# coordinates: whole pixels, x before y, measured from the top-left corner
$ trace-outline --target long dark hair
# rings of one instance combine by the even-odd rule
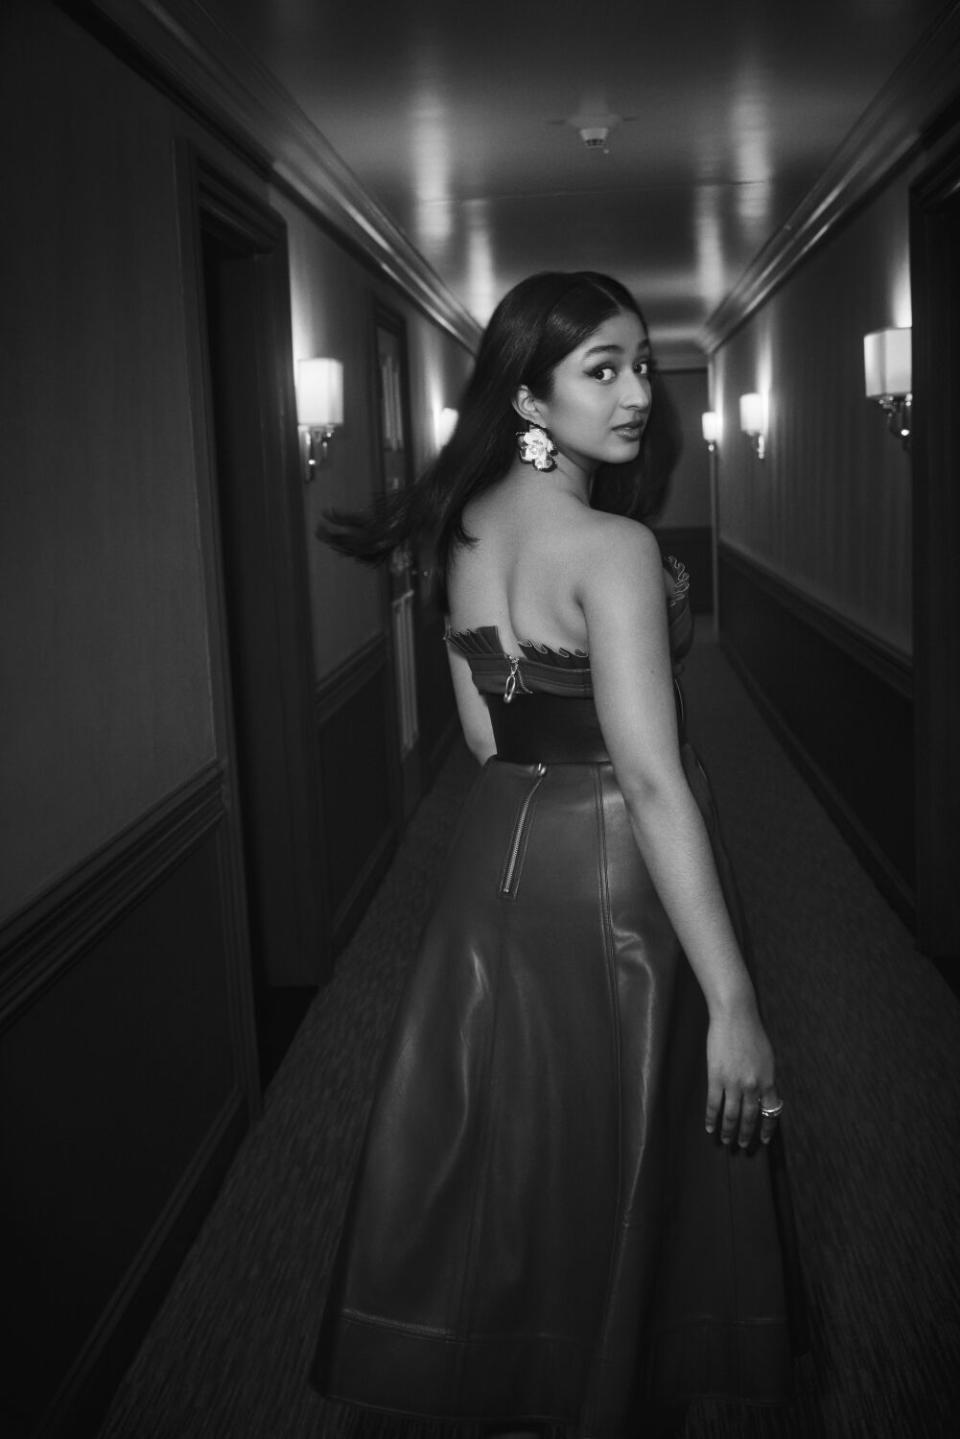
[[[427,536],[434,545],[436,567],[442,582],[453,546],[473,542],[463,527],[463,508],[505,474],[516,454],[516,432],[523,426],[511,402],[520,386],[525,384],[536,398],[549,399],[555,367],[607,320],[623,310],[637,315],[646,332],[646,321],[635,299],[619,281],[593,271],[538,273],[516,285],[498,304],[484,333],[471,378],[462,397],[456,429],[442,451],[416,483],[381,498],[365,513],[328,511],[316,534],[342,553],[372,564],[382,563],[399,543]],[[593,479],[591,506],[640,519],[651,517],[661,506],[681,447],[676,412],[654,368],[652,408],[638,459],[627,465],[601,466]]]

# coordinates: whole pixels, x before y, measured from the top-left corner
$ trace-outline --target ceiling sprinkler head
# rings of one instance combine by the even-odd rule
[[[603,97],[584,97],[576,113],[567,116],[564,123],[575,129],[586,148],[608,153],[608,142],[611,132],[621,124],[623,117],[609,110]]]
[[[579,135],[588,149],[604,148],[609,132],[609,127],[605,125],[594,125],[592,126],[584,126],[579,129]]]

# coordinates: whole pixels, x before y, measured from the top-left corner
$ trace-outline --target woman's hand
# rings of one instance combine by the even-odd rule
[[[761,1115],[761,1109],[777,1110],[781,1103],[775,1081],[775,1068],[773,1051],[753,1001],[748,1001],[711,1016],[707,1040],[707,1062],[708,1084],[706,1119],[707,1133],[714,1133],[719,1122],[722,1141],[726,1144],[736,1142],[744,1149],[754,1140],[759,1120],[761,1141],[768,1144],[777,1126],[777,1115]]]

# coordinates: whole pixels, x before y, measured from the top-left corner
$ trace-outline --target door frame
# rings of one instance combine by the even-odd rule
[[[223,551],[203,277],[203,234],[234,244],[254,259],[259,445],[254,480],[263,528],[257,539],[259,564],[270,604],[264,621],[276,650],[276,688],[262,694],[263,729],[274,741],[260,753],[282,795],[286,821],[284,843],[296,943],[279,968],[275,957],[267,957],[265,978],[268,985],[316,987],[330,975],[331,957],[324,893],[320,776],[315,729],[311,620],[294,380],[286,225],[262,198],[238,184],[209,161],[191,141],[181,141],[177,154],[183,224],[185,295],[188,309],[190,384],[198,465],[202,542],[206,557],[210,657],[217,750],[225,764],[228,820],[232,830],[234,931],[243,934],[244,963],[249,974],[251,958],[244,869],[236,736],[232,700]]]

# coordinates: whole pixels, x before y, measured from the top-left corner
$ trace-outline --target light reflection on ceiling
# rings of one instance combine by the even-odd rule
[[[413,202],[414,225],[411,237],[424,254],[441,251],[449,244],[454,230],[455,218],[451,183],[453,124],[438,76],[442,67],[430,41],[421,41],[412,57],[415,72],[412,90],[414,101],[410,111],[410,141],[414,186]]]
[[[384,8],[303,0],[202,0],[242,44],[266,64],[448,286],[482,324],[505,289],[536,268],[609,269],[637,292],[660,348],[692,353],[702,324],[776,230],[784,224],[897,64],[945,8],[944,0],[806,0],[803,6],[752,0],[706,5],[700,0],[673,0],[666,6],[638,6],[635,0],[599,0],[575,7],[552,0],[486,0],[482,6],[459,6],[448,0],[395,0]],[[606,149],[587,150],[572,123],[593,105],[623,120],[611,129]]]
[[[489,317],[500,296],[493,254],[493,242],[488,201],[480,199],[466,202],[465,213],[467,244],[467,271],[465,299],[468,309],[483,322]]]
[[[768,92],[754,63],[742,65],[737,78],[736,89],[729,117],[730,148],[734,158],[734,177],[737,183],[733,195],[734,205],[742,236],[748,245],[757,250],[771,230],[771,209],[773,201],[773,165],[771,156],[773,125]]]
[[[450,135],[442,102],[424,93],[414,118],[412,144],[416,177],[414,238],[419,248],[426,253],[438,249],[443,250],[450,241],[455,226],[450,185],[451,154],[450,149]]]
[[[698,291],[709,304],[718,305],[725,291],[720,186],[700,183],[695,189],[695,227],[697,258],[696,282]]]

